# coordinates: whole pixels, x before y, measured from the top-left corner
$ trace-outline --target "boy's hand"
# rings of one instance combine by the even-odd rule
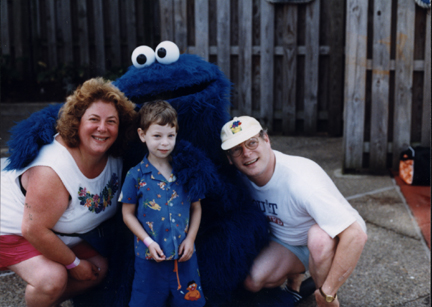
[[[194,243],[192,239],[190,239],[186,238],[181,244],[179,248],[179,255],[181,255],[181,257],[179,260],[179,262],[183,262],[187,261],[192,257],[194,250]]]
[[[154,242],[152,242],[148,247],[151,255],[153,259],[157,262],[165,261],[166,257],[163,252],[158,243]]]

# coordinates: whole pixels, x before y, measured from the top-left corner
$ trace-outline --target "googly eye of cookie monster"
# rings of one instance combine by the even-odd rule
[[[180,52],[178,46],[174,43],[170,41],[166,41],[162,42],[156,47],[155,54],[157,61],[162,64],[170,64],[175,62],[179,59],[180,55]]]
[[[150,65],[154,63],[155,61],[155,53],[153,49],[147,46],[143,45],[136,48],[135,49],[132,54],[131,58],[133,65],[137,68],[142,68]]]

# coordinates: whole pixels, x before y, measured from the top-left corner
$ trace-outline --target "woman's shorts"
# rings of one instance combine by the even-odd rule
[[[294,246],[283,242],[272,234],[269,239],[283,246],[289,250],[302,262],[304,266],[306,271],[309,269],[309,250],[307,246]]]
[[[25,238],[21,236],[15,235],[2,235],[0,238],[0,271],[7,270],[7,267],[21,262],[42,254],[29,242]],[[81,259],[88,259],[99,254],[88,244],[84,240],[76,245],[71,248],[77,257]]]

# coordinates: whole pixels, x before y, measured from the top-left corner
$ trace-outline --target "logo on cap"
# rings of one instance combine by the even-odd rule
[[[241,125],[241,122],[239,121],[235,121],[230,127],[231,130],[234,135],[236,133],[242,131],[242,129],[240,125]]]

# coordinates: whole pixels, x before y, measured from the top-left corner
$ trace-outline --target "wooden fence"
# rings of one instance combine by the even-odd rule
[[[84,67],[89,76],[103,75],[109,70],[129,67],[131,63],[131,53],[140,44],[155,45],[161,40],[158,27],[159,19],[159,7],[157,1],[123,0],[1,0],[1,38],[2,56],[8,56],[18,74],[34,77],[41,65],[50,70],[62,65],[72,64],[76,67]]]
[[[303,133],[310,135],[321,134],[342,135],[344,14],[345,6],[344,0],[314,0],[307,4],[273,4],[265,0],[162,0],[158,1],[118,0],[1,0],[3,54],[10,54],[14,59],[20,71],[28,75],[34,74],[41,62],[52,68],[59,64],[72,62],[77,66],[88,66],[92,75],[102,75],[108,70],[121,66],[125,68],[130,65],[130,54],[136,46],[144,44],[154,48],[161,41],[167,39],[175,42],[179,45],[181,52],[194,53],[218,65],[234,84],[231,113],[235,115],[248,114],[259,118],[271,132],[288,134]]]
[[[289,1],[269,0],[47,0],[1,0],[1,25],[2,55],[9,57],[19,73],[33,77],[42,63],[50,68],[66,63],[86,67],[89,76],[100,75],[119,67],[124,69],[131,65],[130,56],[135,47],[146,44],[154,49],[161,40],[173,40],[182,52],[197,54],[218,66],[234,84],[230,111],[232,116],[248,114],[257,117],[272,133],[340,136],[344,133],[344,170],[374,169],[381,170],[395,164],[403,144],[428,144],[430,132],[430,13],[414,4],[414,0],[313,0],[304,4],[276,3]]]
[[[379,173],[389,167],[398,170],[400,152],[409,145],[417,145],[430,146],[431,66],[431,16],[429,11],[420,8],[411,0],[374,1],[350,0],[347,7],[345,83],[344,169],[349,170],[358,170],[366,168]]]
[[[257,118],[272,132],[288,134],[303,133],[309,135],[324,133],[331,135],[342,135],[344,44],[344,22],[345,0],[314,0],[307,4],[294,4],[270,3],[278,1],[256,0],[224,0],[202,1],[160,0],[161,20],[161,38],[176,41],[182,50],[197,54],[210,61],[216,63],[235,85],[232,102],[231,115],[251,115]]]

